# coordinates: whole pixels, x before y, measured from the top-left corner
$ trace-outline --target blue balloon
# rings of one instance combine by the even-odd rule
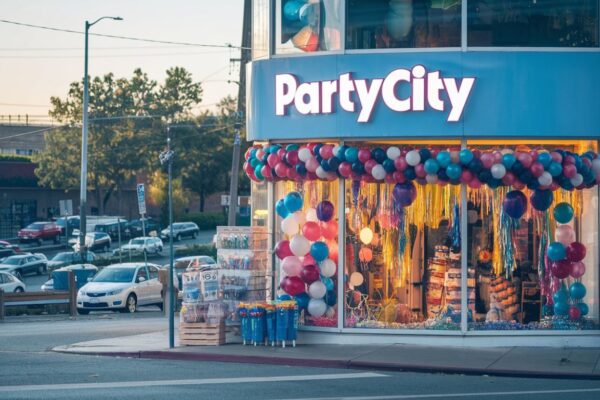
[[[292,0],[285,3],[283,13],[285,19],[289,21],[296,21],[300,19],[300,11],[303,5],[303,2],[296,0]]]
[[[328,171],[326,172],[332,171],[332,169],[329,164],[329,160],[322,159],[321,161],[320,159],[320,164],[324,171]]]
[[[564,302],[554,303],[554,311],[555,315],[563,316],[567,315],[569,310],[569,306],[568,303]]]
[[[562,289],[554,293],[553,297],[554,303],[566,303],[568,300],[569,295],[568,294],[566,290]]]
[[[544,304],[542,311],[543,316],[550,316],[554,314],[554,310],[552,305],[551,307],[549,304]]]
[[[577,303],[576,305],[579,309],[582,316],[584,316],[588,314],[589,312],[589,308],[587,304],[585,303]]]
[[[550,260],[554,261],[558,261],[562,260],[566,258],[566,251],[565,247],[562,243],[558,242],[553,242],[549,244],[547,251],[547,255]]]
[[[569,291],[570,295],[572,299],[574,299],[578,300],[583,298],[586,294],[586,287],[580,282],[575,282],[570,286]]]
[[[414,180],[416,178],[416,174],[414,168],[415,167],[407,167],[404,173],[405,178],[410,181]]]
[[[530,199],[531,204],[537,211],[545,211],[549,208],[553,201],[553,194],[551,190],[536,190],[531,194]]]
[[[506,168],[507,169],[511,169],[517,160],[513,153],[507,153],[502,156],[502,163]]]
[[[468,163],[468,168],[472,173],[476,174],[480,172],[483,168],[483,166],[482,162],[478,159],[473,159],[472,161]]]
[[[386,153],[382,148],[376,147],[378,148],[374,148],[371,152],[371,157],[377,161],[378,163],[382,164],[386,159],[387,158]]]
[[[276,154],[277,152],[281,147],[280,145],[272,145],[271,144],[269,153],[272,154]]]
[[[308,294],[304,292],[294,296],[294,297],[299,309],[306,309],[310,300],[310,298]]]
[[[292,299],[292,297],[290,295],[286,294],[282,294],[277,297],[278,302],[279,301],[288,301]]]
[[[355,161],[357,162],[352,163],[351,168],[353,172],[360,175],[361,174],[365,172],[363,164],[359,161]]]
[[[563,170],[562,165],[559,163],[552,161],[549,165],[547,170],[552,176],[553,177],[557,177],[561,175]]]
[[[284,201],[285,206],[291,214],[302,209],[303,204],[303,200],[301,195],[297,192],[290,192],[285,196]]]
[[[354,163],[358,161],[358,149],[354,147],[348,147],[345,151],[345,157],[346,161],[350,163]]]
[[[446,168],[451,162],[451,156],[449,152],[447,151],[440,151],[436,157],[437,161],[439,164],[441,168]]]
[[[320,262],[324,260],[328,257],[329,253],[329,251],[328,247],[326,243],[320,241],[316,241],[311,245],[310,252],[311,256],[316,260],[314,261]]]
[[[463,165],[467,165],[468,164],[472,161],[474,156],[472,152],[468,149],[462,149],[459,154],[460,161]]]
[[[328,290],[326,293],[324,300],[327,305],[330,306],[334,306],[337,302],[337,295],[335,292],[335,291]]]
[[[421,159],[421,162],[425,162],[429,159],[431,158],[431,154],[430,150],[426,148],[423,148],[419,150],[419,154]]]
[[[439,169],[439,165],[437,161],[435,159],[431,158],[426,160],[424,165],[424,169],[427,174],[436,174]]]
[[[328,291],[333,290],[335,286],[335,285],[332,279],[328,277],[322,277],[321,280],[325,285]]]
[[[383,166],[386,171],[386,172],[391,173],[395,172],[396,170],[394,163],[394,161],[390,159],[387,159],[383,161]]]
[[[295,168],[296,168],[296,172],[301,176],[305,176],[307,173],[306,167],[302,164],[301,163],[297,164]]]
[[[574,213],[574,209],[569,203],[563,202],[556,205],[554,209],[553,213],[555,220],[559,223],[566,224],[572,220]]]
[[[289,214],[289,212],[287,208],[284,203],[284,201],[283,199],[279,199],[276,203],[276,211],[279,216],[283,218],[287,217]]]
[[[256,158],[252,158],[250,161],[250,165],[254,168],[255,168],[259,165],[261,165],[260,161]]]
[[[538,154],[537,161],[541,163],[546,169],[548,168],[552,161],[552,158],[550,154],[546,152],[543,152]]]
[[[503,211],[513,219],[520,219],[524,214],[527,210],[527,199],[525,195],[520,190],[514,190],[507,193],[503,201]]]
[[[338,168],[341,163],[340,159],[335,156],[328,160],[328,165],[331,171],[337,171]]]
[[[446,175],[451,179],[459,179],[462,173],[462,169],[460,165],[456,164],[450,164],[446,169]]]

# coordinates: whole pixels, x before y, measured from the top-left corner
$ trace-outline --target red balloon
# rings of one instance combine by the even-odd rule
[[[333,151],[332,153],[333,147],[333,146],[329,144],[326,144],[322,146],[319,151],[320,156],[324,158],[325,159],[330,159],[333,155]]]
[[[513,173],[511,172],[507,172],[502,179],[502,183],[507,186],[511,186],[513,185],[515,181],[515,177]]]
[[[569,316],[571,320],[576,320],[580,318],[581,316],[581,310],[576,305],[572,305],[569,309]]]
[[[372,170],[378,163],[373,159],[368,159],[364,164],[364,168],[366,172],[370,174]]]
[[[553,276],[559,279],[564,279],[568,277],[571,271],[571,264],[572,263],[567,260],[562,260],[558,261],[555,261],[551,266],[551,271]]]
[[[271,169],[268,165],[264,165],[261,169],[261,173],[263,177],[267,180],[272,180],[273,178],[273,174]]]
[[[302,233],[304,237],[310,241],[316,241],[320,238],[321,234],[321,230],[318,223],[311,221],[307,221],[302,227]]]
[[[575,165],[573,164],[567,164],[563,165],[563,172],[564,176],[570,179],[574,177],[577,173],[577,169]]]
[[[532,164],[533,160],[532,156],[528,153],[522,152],[518,152],[516,157],[518,161],[520,161],[522,165],[526,168],[530,168],[531,164]]]
[[[584,263],[580,262],[576,262],[572,263],[570,275],[574,278],[578,278],[582,277],[585,273],[585,267]]]
[[[281,160],[279,156],[275,154],[270,154],[267,158],[267,162],[270,167],[273,168],[278,164]]]
[[[316,265],[317,263],[315,259],[309,254],[308,254],[303,257],[302,264],[303,266],[310,265]]]
[[[282,240],[277,243],[275,247],[275,252],[278,258],[281,260],[289,256],[293,256],[293,254],[290,248],[290,244],[288,240]]]
[[[573,242],[566,248],[567,254],[567,260],[571,261],[572,262],[577,262],[581,261],[585,258],[586,254],[586,248],[582,243],[578,242]]]
[[[292,277],[286,276],[281,282],[280,286],[288,295],[295,296],[301,293],[305,292],[305,285],[303,281],[298,277]]]
[[[408,164],[404,156],[400,156],[394,160],[394,165],[397,171],[405,171],[408,166]]]
[[[337,223],[336,221],[332,219],[332,220],[325,222],[321,222],[321,233],[325,239],[327,239],[332,240],[336,238],[338,233],[338,228]]]
[[[294,166],[299,163],[298,152],[297,150],[292,150],[286,153],[286,161],[292,166]]]
[[[254,173],[254,169],[250,163],[246,162],[245,162],[243,166],[244,171],[248,174],[253,173]]]
[[[531,172],[536,178],[540,177],[543,173],[544,171],[544,167],[541,163],[536,161],[536,162],[533,163],[530,168]]]
[[[291,180],[298,180],[300,177],[300,175],[299,175],[294,167],[290,167],[292,168],[288,168],[287,173],[287,178]]]
[[[280,162],[274,167],[275,173],[278,177],[283,178],[287,177],[287,175],[289,168],[285,163],[281,162]]]
[[[419,178],[424,178],[428,175],[427,174],[424,168],[424,164],[420,163],[421,164],[418,164],[414,167],[415,173]]]
[[[351,175],[352,171],[351,164],[345,161],[341,163],[338,168],[338,171],[342,177],[347,178]]]
[[[473,178],[473,175],[471,171],[467,170],[463,170],[461,174],[461,182],[466,183],[470,182]]]
[[[320,272],[319,268],[315,265],[307,265],[302,268],[302,269],[300,273],[300,277],[306,284],[310,284],[320,279]]]
[[[406,179],[403,173],[399,171],[395,171],[392,176],[393,176],[394,181],[398,183],[402,183],[406,182]]]
[[[359,150],[358,154],[358,158],[360,162],[364,164],[368,160],[371,158],[371,153],[368,149],[364,148],[363,148]]]

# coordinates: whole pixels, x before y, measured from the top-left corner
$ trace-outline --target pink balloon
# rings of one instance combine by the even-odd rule
[[[393,176],[395,182],[399,183],[403,183],[406,182],[406,179],[403,173],[399,171],[395,171],[392,176]]]
[[[516,157],[518,161],[520,161],[522,165],[526,168],[530,168],[531,164],[532,164],[533,160],[532,156],[528,153],[522,152],[518,152]]]
[[[281,149],[278,149],[277,153],[276,153],[279,157],[282,160],[286,153],[286,150],[283,148],[279,148]]]
[[[286,161],[292,166],[294,166],[299,163],[298,152],[297,150],[292,150],[286,153]]]
[[[421,163],[419,164],[418,164],[414,167],[415,173],[418,178],[424,178],[428,175],[427,174],[422,163]]]
[[[320,165],[319,161],[314,157],[312,157],[306,161],[305,166],[307,170],[308,171],[314,173]]]
[[[520,181],[516,179],[512,186],[516,190],[522,190],[527,186],[524,184]]]
[[[360,162],[364,164],[368,160],[371,158],[371,153],[368,149],[364,148],[363,148],[359,150],[358,154],[358,158]]]
[[[473,175],[471,171],[467,170],[463,170],[461,174],[461,178],[460,178],[462,183],[467,183],[469,182],[473,179]]]
[[[317,263],[314,259],[310,254],[308,254],[303,257],[302,264],[303,266],[310,265],[316,265]]]
[[[494,158],[492,154],[488,152],[484,152],[483,154],[482,152],[480,159],[485,169],[490,169],[494,162]]]
[[[404,156],[400,156],[394,160],[394,165],[397,171],[405,171],[408,166],[408,164]]]
[[[333,155],[333,146],[329,144],[325,144],[320,148],[319,153],[324,159],[330,159]]]
[[[261,173],[265,179],[270,180],[274,179],[273,178],[273,174],[271,168],[267,165],[266,165],[261,168]]]
[[[552,160],[558,163],[562,164],[563,157],[562,156],[560,153],[552,151],[550,154],[552,158]]]
[[[351,175],[352,171],[352,169],[351,164],[345,161],[341,163],[338,168],[338,171],[342,177],[347,178]]]
[[[541,163],[536,161],[531,165],[530,169],[534,177],[538,178],[539,177],[544,173],[544,167]]]
[[[275,172],[277,176],[283,178],[287,177],[288,172],[289,168],[285,163],[281,162],[279,162],[274,168]]]
[[[573,262],[571,266],[571,270],[570,275],[574,278],[580,278],[584,275],[586,270],[585,265],[583,262],[579,261],[580,262]]]
[[[385,178],[384,179],[385,182],[388,183],[395,183],[395,181],[392,174],[386,174]]]
[[[310,241],[316,241],[320,238],[321,234],[321,229],[318,223],[311,221],[307,221],[302,227],[302,234]]]
[[[281,260],[285,259],[286,257],[293,256],[293,254],[289,246],[290,245],[288,240],[282,240],[277,243],[275,247],[275,252],[278,258]]]
[[[321,233],[324,238],[330,240],[336,239],[336,238],[338,234],[338,228],[337,223],[335,220],[331,219],[330,221],[320,223],[321,227]]]
[[[575,158],[574,157],[570,155],[566,155],[564,158],[564,164],[575,164],[576,162]]]
[[[564,176],[570,179],[574,177],[577,173],[577,169],[575,165],[573,164],[565,164],[563,167],[563,172]]]
[[[532,161],[536,161],[538,157],[538,152],[535,150],[533,150],[528,153],[531,155],[532,159]]]
[[[373,159],[368,159],[364,164],[364,168],[367,173],[371,174],[372,170],[378,163]]]
[[[281,263],[281,267],[283,271],[284,271],[286,275],[291,277],[299,275],[302,269],[302,263],[300,259],[296,256],[289,256],[285,258]]]
[[[567,247],[576,240],[576,236],[575,232],[571,226],[567,225],[559,225],[555,231],[555,240],[561,243],[566,247]]]
[[[560,188],[560,187],[558,183],[553,181],[553,182],[550,187],[551,190],[554,191],[555,191]]]
[[[469,187],[473,189],[477,189],[481,187],[481,183],[478,178],[473,178],[468,184]]]
[[[493,152],[494,162],[494,164],[498,163],[502,163],[503,155],[501,152],[496,150],[496,151]]]
[[[502,183],[507,186],[511,186],[513,185],[515,181],[515,177],[513,173],[511,172],[507,172],[502,179]]]

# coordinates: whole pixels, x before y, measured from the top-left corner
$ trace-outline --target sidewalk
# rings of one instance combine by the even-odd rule
[[[295,348],[287,347],[243,346],[239,344],[229,344],[221,346],[197,346],[179,347],[176,339],[176,349],[168,349],[168,331],[161,331],[152,333],[84,342],[53,348],[58,352],[87,355],[97,355],[144,358],[268,364],[302,366],[432,372],[476,374],[583,379],[600,379],[600,348],[559,348],[525,347],[471,348],[404,345],[399,344],[385,345],[299,345]]]

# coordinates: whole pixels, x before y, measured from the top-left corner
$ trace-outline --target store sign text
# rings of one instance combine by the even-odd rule
[[[450,103],[447,121],[452,122],[459,121],[476,79],[469,76],[461,79],[441,77],[440,71],[427,72],[423,65],[417,65],[410,69],[395,69],[384,78],[364,79],[352,79],[352,73],[341,74],[337,80],[316,81],[300,83],[294,74],[278,74],[275,79],[276,99],[276,116],[285,116],[291,105],[302,115],[315,115],[335,113],[334,99],[335,95],[342,110],[353,113],[360,109],[357,122],[362,123],[369,122],[376,105],[380,97],[389,109],[396,112],[417,112],[424,111],[428,108],[443,112],[446,108],[446,102]],[[402,98],[398,92],[400,85],[409,85],[411,94]],[[447,101],[442,96],[442,92],[446,93]]]

